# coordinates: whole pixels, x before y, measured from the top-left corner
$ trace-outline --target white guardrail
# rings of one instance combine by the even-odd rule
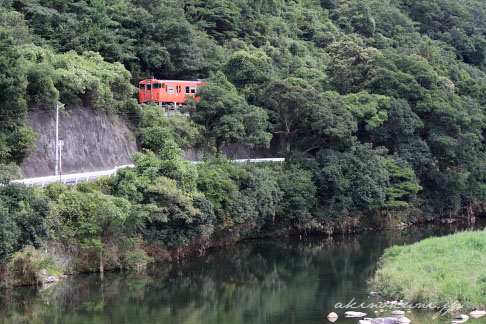
[[[11,183],[19,183],[27,185],[35,185],[43,187],[51,183],[56,182],[60,182],[63,184],[76,184],[82,182],[86,182],[90,180],[95,180],[101,177],[108,177],[115,176],[118,170],[124,168],[132,168],[135,166],[131,164],[127,165],[118,166],[113,169],[109,170],[89,172],[73,174],[64,174],[61,176],[50,176],[24,179],[11,181]],[[272,162],[276,162],[280,163],[286,160],[283,158],[259,158],[257,159],[244,159],[232,160],[229,162],[236,163],[253,163]],[[203,161],[191,161],[191,163],[196,164],[203,163]]]

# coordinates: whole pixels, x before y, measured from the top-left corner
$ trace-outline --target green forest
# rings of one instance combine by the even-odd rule
[[[0,280],[14,282],[42,282],[35,271],[48,268],[51,273],[134,269],[213,246],[231,243],[245,238],[314,233],[342,233],[445,218],[473,218],[482,214],[486,203],[486,2],[478,0],[177,0],[146,1],[114,0],[0,0],[0,182]],[[53,110],[58,102],[68,109],[80,104],[123,117],[132,126],[142,151],[133,156],[135,168],[120,170],[116,177],[72,186],[52,184],[43,189],[8,182],[19,175],[19,165],[36,145],[36,135],[27,125],[29,109]],[[166,118],[156,105],[139,105],[136,98],[138,81],[154,76],[159,79],[205,79],[205,85],[198,91],[199,100],[190,100],[183,110],[189,114]],[[284,164],[241,165],[229,163],[221,148],[227,144],[263,148],[278,145]],[[205,151],[205,163],[194,165],[182,160],[183,149],[198,147]],[[31,277],[25,273],[25,262],[33,269]]]

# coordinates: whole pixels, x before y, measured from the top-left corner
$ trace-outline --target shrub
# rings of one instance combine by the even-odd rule
[[[11,261],[7,265],[7,269],[9,276],[9,284],[14,286],[19,285],[35,285],[43,283],[48,276],[58,276],[62,275],[63,271],[59,265],[56,262],[53,257],[31,246],[26,246],[24,249],[14,254]]]

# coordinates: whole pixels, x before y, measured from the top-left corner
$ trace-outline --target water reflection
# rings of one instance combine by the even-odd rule
[[[23,288],[0,292],[0,323],[229,323],[233,324],[244,323],[327,323],[327,313],[335,310],[340,316],[345,310],[333,308],[337,302],[346,303],[354,298],[358,302],[368,303],[377,299],[368,297],[367,281],[373,274],[377,261],[383,250],[391,245],[409,243],[431,236],[445,234],[459,228],[428,226],[405,231],[365,233],[361,235],[329,238],[315,237],[300,241],[296,239],[278,239],[249,241],[229,247],[212,250],[202,257],[187,259],[182,262],[154,267],[145,273],[107,274],[103,280],[94,275],[69,278],[48,289]],[[431,312],[415,312],[407,315],[416,323],[449,323],[451,318],[442,318],[433,322]],[[345,319],[341,317],[336,323],[358,323],[357,319]],[[486,323],[485,320],[471,320],[470,323]]]

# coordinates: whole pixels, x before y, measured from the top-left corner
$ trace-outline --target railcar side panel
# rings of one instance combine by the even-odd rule
[[[192,81],[176,80],[167,80],[147,79],[141,81],[139,84],[139,103],[153,102],[160,104],[183,104],[187,101],[188,97],[192,97],[198,100],[196,93],[199,87],[205,84],[199,80]]]

